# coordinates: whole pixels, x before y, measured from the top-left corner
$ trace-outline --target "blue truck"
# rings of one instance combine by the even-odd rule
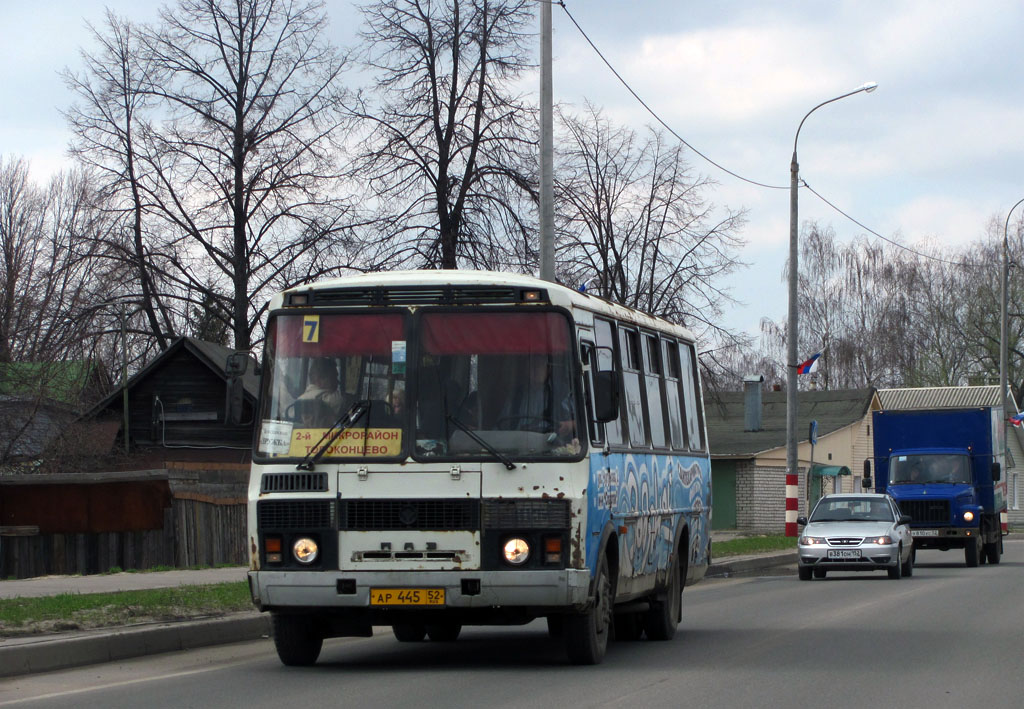
[[[874,459],[876,470],[875,489],[879,492],[888,492],[897,502],[903,514],[910,515],[915,548],[964,549],[966,566],[973,567],[986,562],[998,565],[1002,551],[1002,523],[1006,510],[1006,482],[1002,479],[1003,439],[1003,407],[974,407],[955,409],[902,410],[874,411],[873,417]],[[871,487],[871,460],[865,462],[864,487]]]

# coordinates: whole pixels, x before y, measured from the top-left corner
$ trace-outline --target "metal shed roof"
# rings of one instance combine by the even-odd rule
[[[879,399],[883,410],[907,410],[949,408],[969,408],[987,406],[997,406],[1003,404],[999,400],[999,385],[980,386],[883,389],[878,390]]]

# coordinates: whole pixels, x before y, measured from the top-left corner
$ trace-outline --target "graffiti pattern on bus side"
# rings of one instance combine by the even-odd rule
[[[591,497],[590,520],[591,538],[597,536],[607,521],[614,518],[616,527],[625,526],[626,532],[620,543],[620,563],[622,570],[631,576],[649,574],[668,565],[680,513],[697,512],[689,518],[691,539],[690,561],[702,561],[707,547],[708,523],[704,502],[709,491],[707,471],[702,468],[701,462],[692,459],[684,461],[670,456],[614,454],[604,458],[594,471],[595,494]],[[588,562],[596,561],[588,552]]]

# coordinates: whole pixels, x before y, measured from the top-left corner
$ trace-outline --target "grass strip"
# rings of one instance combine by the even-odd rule
[[[729,556],[754,554],[791,549],[795,549],[797,538],[780,535],[757,535],[759,536],[738,537],[731,540],[719,542],[712,541],[712,558],[720,558]]]
[[[0,636],[8,636],[125,625],[136,623],[220,615],[252,609],[247,582],[242,581],[215,584],[92,594],[62,594],[53,596],[0,599]]]

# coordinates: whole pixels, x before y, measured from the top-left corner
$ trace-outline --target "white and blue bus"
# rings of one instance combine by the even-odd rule
[[[272,614],[276,649],[285,665],[313,664],[326,637],[371,635],[373,626],[391,626],[398,641],[455,640],[464,625],[521,624],[546,617],[550,634],[563,637],[570,662],[590,665],[603,660],[609,638],[670,640],[680,620],[682,587],[703,577],[710,559],[710,468],[693,335],[683,327],[569,288],[525,276],[488,272],[412,271],[360,275],[293,288],[274,297],[269,309],[248,508],[251,592],[255,606]]]

